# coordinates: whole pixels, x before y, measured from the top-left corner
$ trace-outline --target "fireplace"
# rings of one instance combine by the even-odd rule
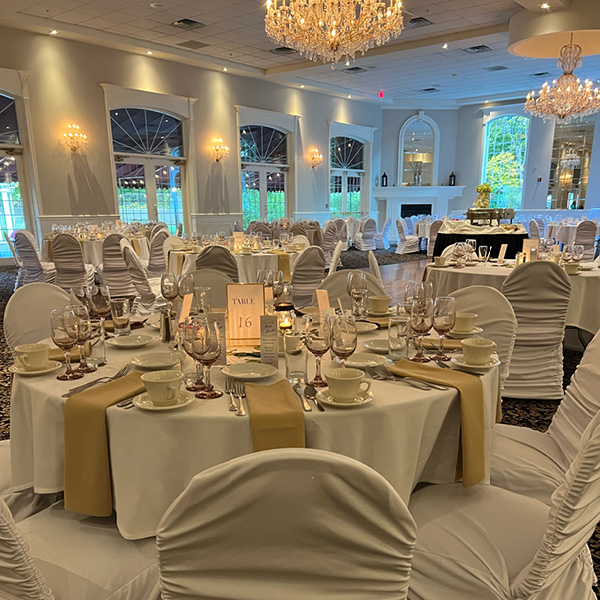
[[[432,204],[401,204],[401,218],[409,217],[417,215],[432,215]]]

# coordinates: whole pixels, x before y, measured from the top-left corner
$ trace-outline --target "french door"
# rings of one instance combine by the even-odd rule
[[[12,258],[10,249],[4,238],[4,232],[9,236],[17,229],[27,229],[27,221],[21,186],[18,175],[23,172],[20,155],[9,149],[0,149],[0,200],[2,207],[0,214],[0,258]]]
[[[356,170],[344,170],[332,169],[330,180],[330,210],[331,216],[335,218],[351,216],[357,217],[361,217],[361,197],[362,181],[364,172]]]
[[[261,166],[254,164],[246,164],[242,171],[242,203],[244,227],[248,226],[251,221],[264,220],[272,221],[286,216],[286,171],[278,170],[275,165]]]

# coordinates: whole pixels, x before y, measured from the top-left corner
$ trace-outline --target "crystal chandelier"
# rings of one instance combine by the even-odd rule
[[[573,170],[580,167],[581,163],[581,159],[577,153],[574,149],[569,149],[564,155],[560,162],[561,167],[568,170]]]
[[[582,62],[581,56],[582,52],[582,47],[574,43],[572,34],[570,43],[561,49],[561,56],[558,61],[558,66],[562,68],[564,74],[550,85],[545,82],[536,99],[534,91],[527,95],[524,109],[533,115],[547,119],[552,119],[560,123],[566,123],[573,119],[583,117],[600,111],[600,92],[599,88],[593,89],[593,82],[587,79],[582,85],[579,79],[573,74],[574,70],[580,66]]]
[[[402,2],[397,0],[267,0],[267,11],[265,19],[265,29],[268,37],[276,43],[293,48],[311,60],[335,63],[343,59],[348,60],[354,59],[357,52],[363,54],[370,48],[383,45],[390,40],[399,36],[403,27]]]

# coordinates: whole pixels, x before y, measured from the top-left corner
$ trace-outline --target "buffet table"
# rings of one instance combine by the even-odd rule
[[[114,501],[119,532],[128,540],[153,536],[158,522],[171,503],[186,487],[194,475],[212,466],[251,452],[252,443],[248,417],[238,417],[228,410],[229,397],[213,400],[196,399],[189,405],[176,410],[148,412],[135,408],[129,410],[113,406],[107,410],[107,418]],[[457,390],[420,390],[400,382],[372,381],[373,403],[350,410],[327,407],[325,412],[304,412],[307,447],[333,451],[356,459],[373,468],[386,478],[407,503],[413,487],[420,481],[438,483],[454,481],[459,440],[460,408]],[[13,482],[17,489],[33,488],[39,493],[62,491],[64,476],[64,400],[61,396],[73,384],[58,381],[54,373],[35,377],[15,376],[12,389],[11,410],[11,451]],[[481,376],[484,391],[486,478],[489,482],[489,461],[499,381],[496,366]],[[119,350],[107,347],[108,365],[88,378],[113,374],[134,355],[166,348],[159,340],[155,331],[146,327],[143,333],[152,333],[157,341],[143,350]],[[215,366],[213,383],[217,389],[223,389],[224,377]],[[388,333],[384,330],[359,339],[385,338]],[[282,377],[281,363],[279,373],[261,382],[268,384]],[[309,356],[309,376],[314,368],[314,359]],[[324,372],[330,367],[330,361],[324,361]]]

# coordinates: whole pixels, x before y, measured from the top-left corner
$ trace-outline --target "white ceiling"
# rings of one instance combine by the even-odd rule
[[[267,38],[264,31],[265,2],[260,0],[106,0],[0,0],[4,24],[48,33],[51,28],[59,29],[59,35],[108,46],[125,47],[142,54],[151,49],[155,56],[216,68],[223,68],[292,85],[375,100],[379,90],[384,90],[386,104],[454,102],[458,104],[476,99],[510,97],[541,86],[545,78],[531,78],[532,73],[549,72],[552,80],[558,73],[555,60],[529,60],[507,54],[508,20],[530,0],[405,0],[405,22],[416,16],[428,18],[434,24],[418,28],[407,27],[395,43],[370,52],[351,66],[365,67],[365,72],[353,75],[344,72],[344,63],[332,70],[330,66],[304,61],[300,55],[278,56],[269,51],[276,47]],[[585,59],[580,75],[600,80],[600,55]],[[197,20],[205,26],[194,31],[184,31],[169,24],[181,18]],[[492,48],[490,52],[471,55],[460,49],[483,43]],[[193,51],[179,45],[191,41],[208,45]],[[440,90],[428,93],[420,91],[431,86]],[[500,66],[507,70],[489,71],[485,69]],[[446,51],[441,48],[446,41],[449,46]]]

